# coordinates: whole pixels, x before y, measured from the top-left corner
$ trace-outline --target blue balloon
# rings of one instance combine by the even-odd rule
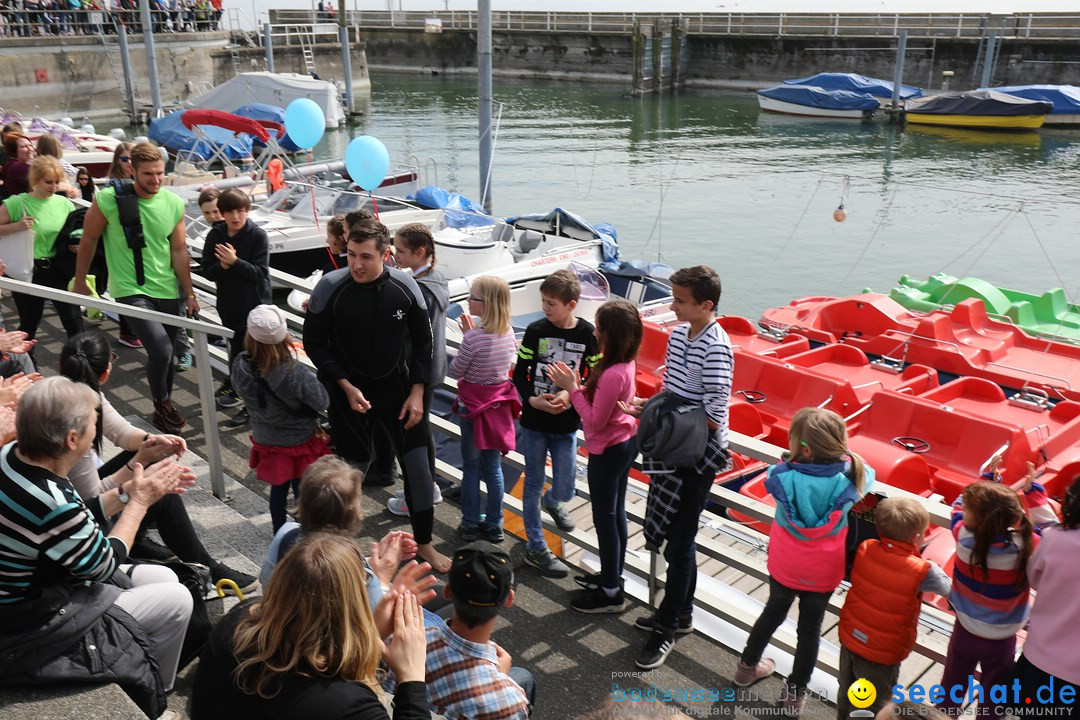
[[[313,148],[322,137],[325,131],[325,116],[320,106],[312,100],[307,98],[298,98],[289,103],[286,109],[284,123],[288,137],[300,148]]]
[[[348,145],[345,154],[345,161],[346,169],[353,182],[365,190],[372,191],[380,186],[383,182],[390,166],[389,154],[383,143],[374,137],[365,135],[354,138]]]

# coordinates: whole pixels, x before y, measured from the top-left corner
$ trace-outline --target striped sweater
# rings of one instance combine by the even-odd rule
[[[663,388],[692,401],[702,402],[709,418],[718,425],[719,445],[726,449],[728,434],[728,409],[733,373],[733,352],[726,332],[719,324],[712,322],[695,338],[689,339],[690,325],[680,325],[672,331],[668,342],[663,380]]]
[[[963,524],[962,494],[952,504],[951,528],[956,544],[952,589],[949,599],[959,622],[966,630],[979,637],[992,640],[1008,638],[1022,628],[1027,620],[1029,611],[1030,589],[1027,579],[1019,570],[1021,551],[1018,536],[1010,533],[998,536],[989,547],[986,563],[987,573],[971,566],[976,536]],[[1023,499],[1029,515],[1035,517],[1047,508],[1045,489],[1039,483],[1034,483]],[[1040,540],[1037,533],[1033,538],[1032,552]]]
[[[480,385],[495,385],[509,380],[509,372],[517,351],[515,336],[512,329],[501,335],[489,334],[481,328],[475,328],[465,332],[462,344],[457,355],[450,364],[449,373],[452,378]]]
[[[119,539],[106,538],[84,504],[68,481],[39,466],[27,464],[18,458],[15,451],[17,443],[12,442],[0,449],[0,605],[8,605],[35,599],[42,588],[74,579],[86,581],[104,581],[110,577],[119,563],[126,559],[127,549]]]

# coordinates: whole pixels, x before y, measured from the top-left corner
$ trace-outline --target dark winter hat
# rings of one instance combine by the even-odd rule
[[[483,607],[497,606],[504,603],[513,585],[513,567],[508,554],[488,541],[475,541],[455,551],[449,573],[449,585],[452,596],[459,601],[472,606]]]

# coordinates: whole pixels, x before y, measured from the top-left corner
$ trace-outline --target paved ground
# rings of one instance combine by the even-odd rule
[[[681,638],[665,666],[642,676],[632,662],[646,634],[634,629],[632,620],[648,611],[638,603],[622,615],[585,616],[567,609],[573,581],[547,579],[523,563],[523,543],[511,538],[506,542],[517,567],[517,603],[500,619],[495,638],[519,663],[535,673],[539,690],[535,718],[570,718],[615,698],[619,708],[640,707],[635,691],[649,695],[652,688],[699,700],[677,703],[694,716],[770,716],[778,714],[776,699],[783,688],[779,678],[771,678],[748,690],[735,691],[730,682],[737,655],[700,632]],[[265,486],[254,479],[247,467],[247,431],[221,428],[225,472],[239,483],[230,487],[231,501],[224,507],[205,491],[192,494],[188,502],[197,525],[205,531],[212,554],[241,555],[243,564],[260,562],[271,537]],[[144,375],[145,352],[114,344],[119,360],[105,390],[121,415],[149,419],[152,410]],[[203,456],[203,419],[197,416],[198,401],[195,373],[179,374],[173,399],[192,425],[184,434],[195,456]],[[385,511],[386,489],[366,493],[363,540],[380,537],[390,529],[408,525]],[[36,358],[48,375],[55,368],[62,332],[51,310],[41,332]],[[435,542],[448,554],[454,547],[454,531],[461,517],[457,508],[447,501],[436,509]],[[834,707],[812,701],[803,717],[820,718],[836,716]],[[182,680],[169,707],[183,711],[190,685]],[[3,303],[8,328],[17,326],[10,303]],[[657,704],[643,709],[647,714],[660,714],[671,704]],[[115,337],[116,324],[105,320],[100,327]],[[229,416],[221,412],[213,421],[223,423]]]

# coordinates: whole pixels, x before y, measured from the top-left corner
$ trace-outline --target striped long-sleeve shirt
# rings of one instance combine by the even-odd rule
[[[119,539],[106,537],[68,481],[39,466],[27,464],[18,458],[15,451],[18,443],[12,442],[0,449],[0,605],[33,600],[42,588],[73,578],[88,581],[103,581],[109,578],[119,563],[126,559],[127,549]]]
[[[994,539],[988,550],[986,561],[986,572],[972,567],[975,536],[963,523],[962,495],[957,497],[952,507],[951,529],[956,541],[952,588],[949,600],[961,625],[973,634],[986,639],[1004,639],[1014,634],[1028,621],[1030,590],[1027,579],[1020,571],[1019,566],[1022,539],[1014,533],[1004,534]],[[1046,492],[1040,484],[1034,482],[1024,498],[1029,515],[1035,515],[1046,503]],[[1040,538],[1036,534],[1030,552],[1036,547]]]
[[[681,325],[673,330],[668,341],[663,382],[663,388],[692,401],[702,402],[709,417],[718,427],[720,446],[726,449],[728,433],[728,408],[732,382],[734,361],[729,336],[718,323],[711,323],[695,338],[689,339],[690,325]]]
[[[481,328],[474,328],[464,334],[463,341],[458,353],[449,366],[449,375],[456,379],[480,385],[497,385],[509,380],[509,372],[517,351],[515,336],[512,329],[501,335],[489,334]]]

